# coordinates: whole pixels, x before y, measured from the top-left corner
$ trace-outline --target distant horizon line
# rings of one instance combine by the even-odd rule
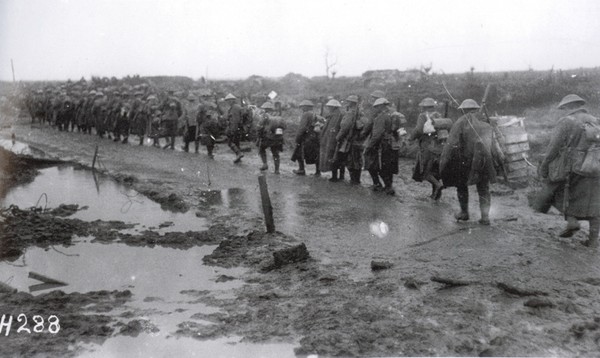
[[[77,82],[84,78],[87,82],[94,77],[111,79],[110,78],[114,77],[120,80],[130,77],[138,76],[141,78],[164,77],[175,77],[188,78],[194,81],[199,81],[205,76],[194,77],[183,75],[165,75],[167,74],[151,75],[129,74],[121,77],[102,75],[94,75],[82,76],[76,79],[71,78],[63,79],[23,79],[15,80],[16,83],[21,82]],[[476,71],[447,72],[441,71],[432,71],[429,75],[449,75],[466,74],[472,72],[476,74],[518,73],[525,72],[571,71],[590,70],[598,70],[600,66],[590,67],[577,67],[565,69],[552,67],[548,69],[543,69],[537,70],[532,68],[521,70]],[[270,79],[280,79],[291,74],[302,76],[308,79],[319,78],[324,78],[328,76],[324,75],[307,76],[303,74],[294,72],[290,72],[281,76],[267,76],[254,74],[244,77],[212,77],[205,80],[210,81],[240,81],[245,80],[251,77],[258,77]],[[367,72],[390,71],[399,71],[400,73],[415,72],[423,72],[422,69],[413,68],[403,70],[389,69],[379,69],[367,70],[359,75],[353,75],[337,76],[334,78],[360,78]],[[4,82],[13,83],[13,80],[0,79],[0,82]]]

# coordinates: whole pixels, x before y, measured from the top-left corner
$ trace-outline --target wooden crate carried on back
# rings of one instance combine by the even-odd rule
[[[522,117],[510,116],[498,116],[494,117],[490,117],[490,121],[495,130],[499,143],[504,155],[504,159],[509,182],[520,183],[525,183],[528,179],[530,171],[530,166],[528,161],[529,155],[529,146],[528,135],[525,129]]]

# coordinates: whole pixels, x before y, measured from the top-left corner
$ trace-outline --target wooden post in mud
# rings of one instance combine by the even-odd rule
[[[273,216],[273,211],[268,191],[268,189],[265,175],[259,175],[258,178],[260,190],[262,204],[266,227],[269,234],[275,232],[275,228]]]
[[[92,165],[92,169],[95,169],[95,165],[97,157],[98,151],[98,145],[96,145],[94,154],[93,159]]]

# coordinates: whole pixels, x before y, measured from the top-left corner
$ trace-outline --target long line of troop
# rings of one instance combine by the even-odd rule
[[[455,121],[445,118],[436,111],[436,100],[427,97],[418,104],[421,110],[414,128],[406,128],[407,122],[404,115],[396,110],[380,90],[372,92],[365,104],[355,95],[350,95],[341,102],[331,98],[317,116],[311,100],[304,100],[298,105],[302,113],[295,133],[291,160],[297,163],[296,175],[306,175],[306,165],[315,165],[314,175],[320,176],[322,172],[331,172],[330,182],[344,181],[347,169],[351,184],[360,184],[362,171],[368,171],[374,192],[394,195],[393,178],[399,171],[399,150],[408,141],[417,141],[419,149],[411,178],[419,182],[424,181],[431,183],[431,199],[440,200],[443,188],[456,187],[460,211],[455,214],[456,221],[469,221],[469,185],[475,185],[479,196],[480,224],[489,226],[491,201],[489,185],[496,181],[496,166],[504,160],[492,126],[476,101],[467,98],[457,107],[464,114]],[[140,146],[146,137],[156,146],[160,146],[160,138],[166,138],[165,148],[174,149],[175,136],[183,134],[185,152],[193,142],[197,154],[200,144],[206,146],[208,157],[213,158],[213,150],[219,138],[226,142],[235,155],[234,163],[239,163],[243,157],[240,142],[243,137],[255,136],[262,162],[261,171],[268,171],[267,149],[272,153],[275,174],[279,174],[286,122],[276,112],[274,103],[266,100],[259,109],[239,105],[240,100],[232,94],[225,95],[226,109],[222,107],[210,91],[184,97],[169,91],[166,95],[150,93],[142,86],[138,92],[113,92],[109,97],[100,91],[76,92],[71,96],[45,94],[39,91],[26,97],[25,103],[34,121],[48,122],[61,130],[71,130],[91,134],[94,128],[97,135],[126,143],[131,135],[138,135]],[[538,201],[536,210],[546,212],[552,205],[565,214],[568,224],[560,236],[569,237],[580,228],[577,219],[590,220],[590,246],[597,246],[600,223],[600,158],[595,159],[600,151],[600,129],[597,134],[585,135],[588,128],[600,128],[598,120],[584,111],[585,100],[575,95],[567,95],[557,108],[570,111],[559,123],[577,122],[567,129],[560,125],[552,140],[545,160],[541,166],[541,176],[548,184]],[[563,154],[570,146],[590,160]],[[558,160],[563,164],[557,166],[565,173],[557,180],[552,174]],[[572,169],[585,161],[588,170]],[[563,163],[570,161],[580,163],[568,166]]]

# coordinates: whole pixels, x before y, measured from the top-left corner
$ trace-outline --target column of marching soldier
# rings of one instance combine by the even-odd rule
[[[330,182],[344,181],[347,168],[351,184],[360,184],[362,170],[368,171],[374,191],[394,196],[393,175],[399,172],[399,151],[406,139],[418,142],[419,148],[412,176],[415,181],[431,183],[431,199],[440,200],[443,188],[456,187],[460,210],[455,216],[457,221],[469,221],[469,185],[475,185],[479,196],[480,224],[489,226],[491,199],[489,184],[496,181],[495,164],[501,156],[492,127],[479,112],[480,106],[473,99],[465,99],[458,108],[464,114],[454,122],[435,111],[436,101],[427,97],[418,104],[421,110],[415,127],[407,132],[405,116],[396,110],[380,90],[372,92],[366,103],[361,105],[358,95],[350,95],[344,100],[345,110],[339,100],[330,99],[321,111],[323,115],[315,115],[313,102],[304,99],[299,105],[301,112],[291,160],[298,163],[295,175],[306,175],[306,165],[315,165],[315,177],[324,172],[331,172]],[[243,156],[239,143],[251,126],[255,125],[262,172],[268,170],[267,149],[272,153],[275,175],[280,173],[280,154],[283,150],[285,123],[281,117],[274,114],[275,106],[270,100],[262,104],[260,113],[254,114],[238,104],[238,99],[232,94],[226,95],[227,111],[223,110],[211,92],[204,89],[198,96],[171,91],[161,94],[144,84],[120,89],[86,90],[73,85],[68,92],[50,88],[29,93],[24,101],[34,121],[46,122],[64,131],[76,131],[91,134],[93,127],[97,136],[127,143],[130,135],[137,135],[141,146],[145,138],[155,146],[161,146],[160,139],[165,138],[164,148],[174,149],[175,138],[183,127],[184,149],[187,153],[192,142],[197,154],[201,143],[211,159],[217,138],[224,133],[229,146],[236,156],[233,163],[239,163]],[[569,238],[579,229],[578,220],[588,220],[590,224],[588,246],[598,246],[598,233],[600,225],[600,177],[580,179],[581,175],[574,174],[566,184],[550,180],[535,209],[546,213],[551,205],[565,213],[568,224],[560,236]],[[572,125],[570,137],[558,131],[540,168],[542,179],[549,176],[548,167],[555,158],[560,146],[582,146],[564,138],[582,137],[580,126]],[[558,109],[573,110],[565,118],[575,116],[577,120],[598,123],[597,119],[584,113],[585,100],[575,95],[568,95],[559,104]],[[590,205],[581,205],[582,200]]]

